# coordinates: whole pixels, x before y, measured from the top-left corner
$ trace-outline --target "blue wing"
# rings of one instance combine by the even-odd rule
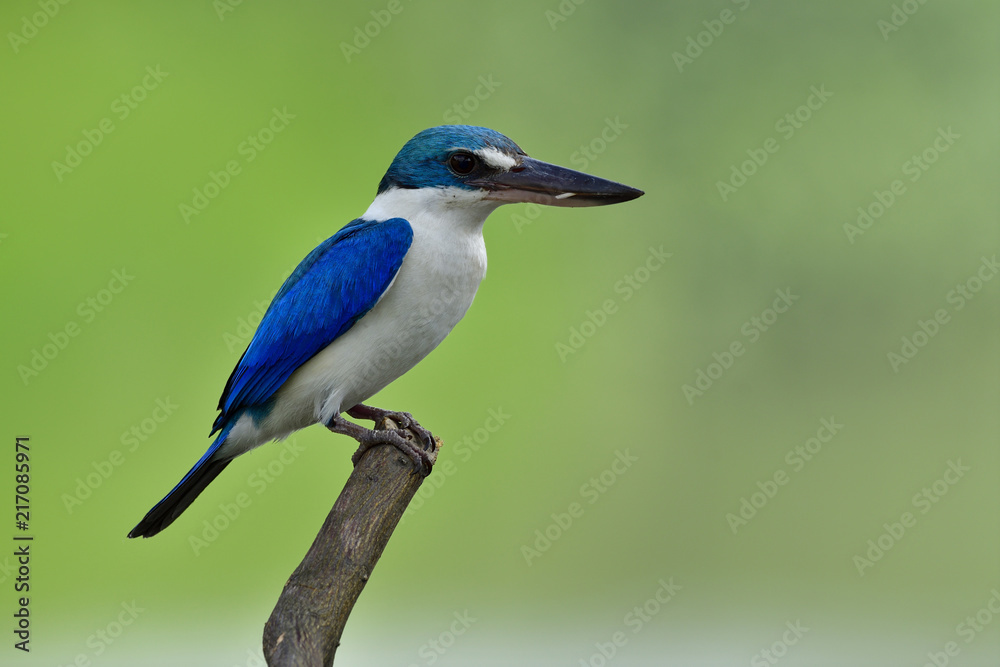
[[[212,434],[223,428],[229,419],[243,410],[265,404],[296,369],[348,330],[375,305],[395,277],[412,242],[412,228],[405,219],[395,218],[384,221],[355,220],[310,252],[284,283],[272,301],[250,343],[227,382],[219,404],[220,413],[213,426]]]

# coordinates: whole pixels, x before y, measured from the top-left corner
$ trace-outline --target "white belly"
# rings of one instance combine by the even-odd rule
[[[455,247],[445,249],[434,239],[415,230],[413,243],[395,280],[378,304],[347,332],[295,372],[280,391],[295,403],[304,402],[303,392],[309,395],[314,420],[325,423],[334,415],[366,400],[413,367],[436,347],[450,332],[470,307],[486,269],[485,249],[480,236],[480,249]]]
[[[496,204],[490,203],[482,206],[481,216],[470,219],[468,207],[431,206],[420,210],[409,201],[410,218],[401,211],[385,210],[387,202],[380,204],[379,199],[400,191],[391,191],[378,197],[364,217],[370,219],[406,217],[414,231],[413,242],[394,281],[374,308],[345,333],[296,370],[277,392],[274,408],[258,425],[247,415],[241,418],[228,438],[227,449],[244,451],[317,422],[326,423],[335,415],[365,401],[418,363],[446,337],[470,307],[486,269],[486,254],[481,223]],[[401,191],[404,196],[425,191],[420,191]]]

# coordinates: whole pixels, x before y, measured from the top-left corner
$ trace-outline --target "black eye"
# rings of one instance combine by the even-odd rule
[[[467,152],[457,152],[449,158],[448,165],[453,172],[459,175],[467,175],[473,171],[477,165],[477,160],[475,156]]]

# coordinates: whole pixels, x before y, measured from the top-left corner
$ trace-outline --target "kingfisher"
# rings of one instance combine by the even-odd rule
[[[127,537],[151,537],[170,525],[237,456],[317,422],[360,443],[352,459],[356,465],[366,450],[378,444],[390,444],[408,456],[420,474],[430,473],[434,437],[409,414],[373,407],[363,403],[413,367],[441,343],[470,307],[488,266],[483,231],[485,219],[501,204],[523,202],[566,207],[610,205],[643,196],[642,190],[528,157],[515,142],[493,129],[463,125],[443,125],[419,132],[403,146],[388,168],[367,211],[310,252],[278,290],[224,388],[210,436],[218,434],[205,453],[173,489],[147,513]],[[374,431],[344,417],[344,413],[354,419],[377,422],[390,417],[399,427]]]

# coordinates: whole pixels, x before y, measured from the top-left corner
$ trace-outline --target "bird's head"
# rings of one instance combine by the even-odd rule
[[[423,130],[406,143],[396,156],[379,185],[378,194],[392,189],[455,188],[469,192],[495,204],[525,202],[567,207],[604,205],[632,200],[644,194],[641,190],[583,173],[530,158],[511,140],[493,129],[461,125],[444,125]]]

